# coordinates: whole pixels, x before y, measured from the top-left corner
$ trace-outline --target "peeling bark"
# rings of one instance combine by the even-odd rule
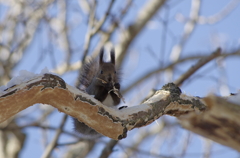
[[[200,134],[216,141],[220,143],[231,147],[239,151],[240,124],[236,121],[239,116],[239,106],[235,107],[237,105],[225,106],[228,105],[221,101],[224,108],[219,108],[217,103],[214,107],[212,102],[209,98],[201,99],[198,97],[193,97],[182,94],[180,89],[172,83],[167,84],[160,90],[156,91],[154,95],[144,102],[143,104],[119,110],[115,108],[105,106],[91,96],[67,84],[58,76],[51,74],[45,74],[18,85],[8,88],[0,98],[0,123],[12,116],[32,105],[39,103],[48,104],[58,109],[58,110],[76,118],[80,121],[83,122],[100,133],[116,140],[122,139],[127,136],[127,131],[145,126],[151,123],[163,115],[171,115],[179,118],[184,127],[192,131]],[[218,117],[225,114],[226,109],[230,108],[229,114],[234,109],[234,117]],[[223,129],[221,133],[220,135],[216,129]],[[235,142],[225,143],[227,139]],[[209,115],[210,112],[211,117],[204,117]],[[213,110],[217,108],[217,112]],[[223,130],[226,128],[230,130]]]

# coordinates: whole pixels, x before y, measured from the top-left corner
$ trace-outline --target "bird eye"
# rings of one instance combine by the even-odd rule
[[[103,71],[101,69],[100,73],[103,74]]]
[[[116,70],[114,73],[116,74]]]

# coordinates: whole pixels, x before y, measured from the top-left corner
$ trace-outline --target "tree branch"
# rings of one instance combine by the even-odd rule
[[[112,153],[113,149],[118,142],[117,140],[112,140],[114,139],[110,140],[102,151],[101,156],[100,154],[100,158],[104,158],[109,157],[110,154]]]
[[[121,35],[119,39],[119,45],[116,46],[116,53],[117,51],[119,55],[118,57],[119,65],[121,66],[123,62],[124,57],[129,46],[138,34],[144,27],[147,23],[155,14],[164,4],[165,2],[165,0],[150,0],[152,1],[148,1],[140,11],[137,16],[135,22],[128,26],[127,29],[123,30],[120,34]]]
[[[222,98],[215,96],[212,95],[205,98],[204,99],[204,100],[208,106],[208,110],[207,110],[203,113],[196,115],[194,113],[184,116],[180,117],[180,122],[184,128],[185,128],[196,133],[208,138],[221,144],[228,146],[237,150],[240,151],[240,122],[238,121],[240,116],[240,106],[236,104],[229,102]]]
[[[163,115],[171,115],[177,117],[186,122],[188,122],[183,125],[195,132],[197,128],[193,125],[198,121],[194,119],[183,119],[185,118],[192,117],[196,118],[209,112],[210,114],[213,107],[212,103],[207,99],[203,100],[198,97],[187,96],[181,93],[181,90],[172,83],[167,84],[160,90],[156,91],[156,93],[141,105],[131,107],[120,110],[119,109],[105,106],[91,96],[75,88],[68,85],[59,77],[52,74],[43,74],[45,75],[38,76],[18,85],[13,86],[5,90],[0,98],[0,122],[2,122],[15,114],[36,103],[48,104],[58,109],[58,110],[78,119],[79,121],[83,122],[100,133],[116,140],[117,140],[127,137],[127,131],[145,126],[151,123]],[[229,116],[223,127],[218,126],[218,129],[227,128],[231,131],[239,132],[240,126],[235,120],[240,117],[240,112],[234,113],[234,117]],[[235,134],[234,137],[225,137],[231,142],[235,142],[230,146],[233,148],[240,151],[239,144],[240,135]],[[210,128],[211,126],[207,129],[202,127],[203,130],[199,133],[209,138],[215,133],[215,128]],[[221,135],[216,135],[215,141],[225,145],[230,145],[225,141],[218,141],[217,137],[224,135],[229,135],[228,131],[224,130]],[[212,121],[211,118],[204,118],[206,123],[207,128],[208,123]],[[226,102],[224,111],[220,111],[224,113],[229,107]],[[200,130],[203,125],[198,123]],[[230,108],[229,110],[233,109],[233,104]],[[218,115],[220,108],[215,115]],[[238,105],[236,109],[240,108]],[[188,127],[194,127],[193,129]],[[207,131],[204,133],[204,129]]]
[[[179,86],[188,78],[195,72],[200,68],[212,60],[220,56],[221,54],[221,50],[219,47],[215,52],[208,56],[204,58],[203,58],[200,60],[185,73],[177,80],[174,83],[177,85],[175,86]]]
[[[67,115],[65,114],[60,125],[59,129],[57,129],[56,133],[51,143],[50,142],[42,156],[42,158],[49,158],[54,148],[56,147],[58,139],[59,139],[61,132],[62,134],[64,124],[65,124],[67,117]]]
[[[178,65],[179,64],[183,63],[187,61],[199,59],[206,58],[210,58],[211,54],[210,56],[203,55],[200,55],[196,56],[191,56],[180,59],[163,67],[157,68],[138,78],[126,88],[122,90],[123,95],[124,94],[131,90],[131,89],[135,87],[141,83],[145,80],[151,77],[155,74],[162,72],[168,69],[172,69]],[[232,52],[225,52],[219,55],[218,57],[223,57],[223,58],[235,56],[240,56],[240,51],[239,49]],[[196,53],[194,54],[198,54],[200,53]]]
[[[196,25],[196,22],[199,16],[200,9],[201,5],[201,0],[192,0],[190,15],[189,14],[190,18],[189,19],[184,26],[184,29],[183,34],[178,44],[174,45],[171,51],[170,58],[170,60],[174,62],[178,60],[187,41],[195,29]]]

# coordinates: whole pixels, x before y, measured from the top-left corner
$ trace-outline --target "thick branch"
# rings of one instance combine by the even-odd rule
[[[5,92],[0,99],[0,108],[2,109],[0,112],[0,122],[1,122],[23,110],[28,107],[38,103],[49,104],[56,108],[61,112],[63,112],[76,118],[80,121],[85,123],[100,133],[114,139],[121,139],[126,137],[126,132],[135,128],[141,127],[149,124],[164,114],[168,114],[178,116],[189,112],[190,111],[194,111],[193,105],[201,111],[205,109],[205,105],[200,101],[196,100],[198,98],[184,96],[184,100],[180,98],[181,90],[177,89],[171,94],[170,90],[176,87],[163,87],[167,90],[158,90],[155,95],[145,102],[144,104],[120,110],[108,107],[103,105],[92,97],[75,88],[68,85],[59,77],[51,74],[45,74],[45,75],[37,77],[19,85],[6,89]],[[179,103],[174,102],[179,100]],[[182,104],[178,107],[179,104]]]
[[[4,94],[0,98],[0,122],[2,122],[15,114],[36,103],[42,103],[51,105],[60,111],[72,116],[83,122],[100,133],[116,140],[124,138],[127,136],[127,131],[148,125],[163,115],[166,114],[178,117],[181,117],[181,120],[188,121],[188,125],[185,122],[184,126],[195,132],[205,136],[209,138],[217,130],[213,128],[204,129],[200,132],[196,131],[198,129],[194,126],[197,120],[193,119],[182,119],[189,117],[200,117],[199,112],[204,114],[209,112],[211,113],[212,106],[207,99],[203,101],[197,97],[190,97],[182,94],[180,89],[171,83],[166,85],[160,90],[156,91],[156,93],[141,105],[131,107],[120,110],[105,106],[91,96],[88,95],[77,89],[66,84],[60,77],[50,74],[46,74],[33,78],[23,83],[4,90]],[[228,117],[223,126],[218,126],[218,129],[225,128],[227,127],[230,130],[236,130],[233,132],[239,132],[240,124],[234,123],[234,127],[230,126],[240,114],[236,112],[233,117]],[[232,139],[228,141],[233,142],[231,147],[240,151],[239,146],[239,134],[233,136],[236,138],[219,135],[216,135],[214,140],[225,145],[230,146],[226,141],[218,141],[218,137],[230,139]],[[222,112],[223,114],[229,108],[228,104],[224,104],[225,108]],[[213,118],[204,118],[206,123],[211,122]],[[229,135],[229,131],[223,130],[222,134]],[[217,113],[215,113],[216,116],[221,112],[221,107]],[[230,113],[226,114],[230,116]],[[194,128],[189,128],[189,126]]]
[[[180,122],[183,126],[185,128],[196,133],[208,138],[221,144],[228,146],[237,150],[240,151],[240,124],[239,120],[240,116],[240,106],[229,102],[222,98],[214,96],[211,96],[204,98],[204,102],[205,101],[209,108],[207,111],[198,115],[194,114],[194,113],[186,115],[187,116],[180,117]]]

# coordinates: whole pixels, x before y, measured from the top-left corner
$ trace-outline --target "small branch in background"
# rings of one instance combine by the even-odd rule
[[[191,135],[190,131],[189,134],[188,132],[186,137],[180,146],[182,147],[181,154],[180,153],[179,158],[183,158],[186,157],[186,154],[190,144]]]
[[[147,23],[159,10],[165,4],[165,0],[151,0],[146,2],[146,5],[143,5],[143,6],[138,13],[137,17],[136,17],[134,22],[128,26],[127,27],[127,28],[120,32],[121,37],[120,35],[118,42],[119,43],[116,47],[116,52],[118,52],[117,55],[118,65],[120,68],[122,64],[128,48],[132,42],[136,37],[141,30],[142,32],[142,30]]]
[[[86,156],[90,153],[95,151],[93,151],[95,147],[95,145],[100,141],[97,139],[93,139],[91,140],[78,140],[78,142],[73,142],[71,143],[72,142],[61,144],[59,144],[60,146],[65,145],[63,146],[68,145],[70,145],[68,150],[64,152],[64,156],[61,156],[61,158],[85,158],[90,156]],[[73,143],[73,145],[71,144]],[[94,157],[96,157],[95,155]]]
[[[204,153],[203,151],[203,156],[201,157],[206,158],[211,158],[211,156],[213,153],[212,154],[213,145],[213,141],[209,139],[205,138],[201,138],[203,139],[204,146],[203,147]]]
[[[174,82],[178,87],[182,85],[184,81],[197,71],[197,70],[212,60],[220,56],[221,54],[221,50],[219,47],[216,51],[209,56],[205,56],[207,57],[201,59],[193,66],[185,73],[177,80]]]
[[[92,11],[91,10],[89,14],[90,14],[88,22],[88,30],[85,37],[84,47],[82,59],[81,60],[84,65],[86,58],[89,51],[89,46],[90,48],[92,38],[99,32],[102,26],[105,22],[107,18],[108,17],[113,5],[115,1],[116,0],[111,0],[111,1],[108,6],[106,13],[103,16],[101,20],[97,21],[95,18],[96,11],[97,7],[96,1],[93,2]],[[79,78],[76,82],[76,87],[79,87],[80,85],[80,83]]]
[[[184,47],[189,39],[189,38],[195,29],[197,18],[198,20],[201,4],[201,0],[192,0],[191,4],[191,8],[189,18],[185,25],[184,24],[184,29],[181,37],[180,38],[179,42],[173,46],[169,57],[171,62],[176,62],[180,57]],[[173,79],[173,77],[174,69],[168,69],[168,71],[166,71],[166,75],[165,80],[168,81],[172,81]]]
[[[220,11],[216,13],[213,15],[205,17],[206,16],[199,16],[199,17],[196,22],[199,24],[203,24],[201,25],[208,24],[214,24],[221,21],[222,20],[232,13],[234,9],[236,9],[239,5],[240,1],[238,0],[233,0],[228,3],[229,4],[224,5],[224,8]],[[179,14],[178,14],[176,18],[177,21],[181,22],[185,22],[189,19],[183,16],[185,15]]]
[[[81,68],[82,64],[82,62],[78,61],[76,62],[75,62],[71,64],[70,64],[68,67],[66,63],[60,65],[56,68],[50,71],[53,72],[59,74],[57,75],[62,75],[66,73],[67,72],[78,70]]]
[[[27,135],[24,131],[21,130],[9,131],[0,130],[0,157],[3,158],[18,158],[21,151],[26,141]],[[4,128],[8,126],[10,126],[18,128],[18,126],[16,122],[14,117],[11,118],[2,123],[0,123],[0,128]],[[8,145],[5,145],[6,144]]]
[[[187,21],[184,27],[184,30],[181,38],[178,44],[177,44],[172,48],[170,56],[170,60],[173,62],[177,61],[180,57],[182,50],[190,36],[193,32],[195,28],[197,19],[198,19],[199,15],[199,13],[201,5],[201,0],[192,0],[192,2],[190,14],[189,16],[190,16],[189,20]]]
[[[165,59],[165,55],[167,42],[167,37],[168,29],[170,29],[168,24],[169,22],[170,9],[168,5],[165,5],[165,9],[164,7],[165,12],[164,19],[163,18],[162,23],[163,29],[161,33],[162,35],[161,34],[160,50],[161,55],[163,58],[164,59]],[[166,60],[163,60],[159,63],[162,63],[160,64],[161,68],[165,63],[163,62]]]
[[[100,154],[100,158],[105,158],[109,157],[109,156],[113,151],[113,149],[118,142],[118,140],[112,140],[114,139],[111,140],[107,143],[105,147],[102,151],[101,156]]]
[[[127,14],[130,9],[131,5],[132,7],[132,1],[134,0],[128,0],[126,3],[125,7],[121,10],[119,11],[120,13],[121,14],[117,17],[112,17],[111,23],[107,28],[106,30],[100,30],[101,35],[100,39],[101,38],[98,43],[93,52],[93,57],[96,57],[99,53],[100,50],[104,45],[105,44],[109,41],[113,34],[121,25],[121,20],[122,22],[124,18]]]
[[[35,123],[26,124],[28,125],[19,126],[15,127],[9,126],[2,128],[4,127],[0,127],[0,130],[5,131],[12,131],[28,128],[38,128],[50,130],[54,131],[58,129],[58,128],[52,126],[48,126],[42,125],[38,123],[34,122]],[[63,130],[62,129],[62,133],[76,138],[78,138],[80,137],[72,132],[70,132]]]
[[[95,19],[96,7],[97,3],[96,5],[96,1],[94,1],[91,7],[91,10],[89,14],[88,23],[88,28],[87,32],[85,36],[84,47],[82,59],[81,61],[84,63],[86,57],[88,53],[89,48],[91,41],[92,35],[93,37],[92,33],[92,29],[94,26]]]
[[[88,53],[88,52],[92,37],[97,34],[100,30],[102,26],[105,22],[110,13],[110,12],[115,1],[116,0],[111,0],[109,4],[105,14],[103,16],[98,22],[95,17],[96,9],[96,4],[97,6],[96,2],[93,3],[92,10],[90,13],[88,29],[87,33],[85,37],[85,42],[84,49],[83,53],[82,62],[85,62],[85,59]]]
[[[141,129],[133,136],[139,139],[134,139],[132,143],[131,147],[123,147],[126,148],[125,153],[130,157],[135,157],[133,156],[137,153],[136,152],[142,153],[140,152],[144,152],[139,149],[143,141],[144,142],[148,140],[148,139],[154,135],[157,135],[163,132],[163,130],[166,126],[164,125],[166,125],[164,121],[161,121],[160,124],[156,124],[151,127],[149,131],[149,129]],[[153,155],[157,155],[159,157],[163,157],[160,155],[154,154],[153,152],[146,153],[149,155],[149,154]],[[125,145],[119,144],[122,146],[124,146]],[[144,153],[142,154],[147,154],[145,153]]]
[[[67,68],[69,67],[71,60],[73,52],[71,46],[70,31],[68,24],[69,14],[69,3],[71,3],[67,0],[65,0],[62,2],[63,8],[63,14],[65,10],[64,19],[64,24],[63,35],[65,43],[66,55],[66,60]]]
[[[45,150],[45,151],[41,157],[42,158],[49,158],[53,150],[56,146],[57,144],[58,139],[59,141],[59,136],[60,136],[63,130],[64,125],[68,116],[69,115],[64,114],[62,121],[59,127],[60,128],[56,130],[56,133],[51,143],[49,143],[49,144]]]
[[[0,76],[0,80],[3,85],[7,81],[11,79],[12,73],[12,69],[13,69],[18,66],[18,65],[22,59],[22,57],[26,52],[26,50],[37,32],[39,30],[37,29],[40,24],[41,20],[45,15],[49,6],[53,3],[53,0],[46,0],[48,1],[43,1],[39,2],[37,6],[35,6],[35,9],[30,9],[32,4],[24,1],[25,2],[14,1],[10,3],[8,3],[10,8],[9,9],[9,10],[4,17],[3,22],[5,19],[5,22],[1,23],[0,22],[0,27],[1,37],[7,37],[5,38],[0,38],[0,42],[6,44],[6,46],[10,49],[8,49],[4,52],[7,53],[7,58],[3,60],[4,62],[2,67],[0,68],[4,70],[4,75]],[[19,25],[21,25],[22,26],[21,33],[19,33]],[[4,55],[0,55],[0,59],[5,56]],[[25,12],[27,9],[29,13],[25,14]],[[24,21],[21,20],[24,19]]]
[[[134,88],[145,80],[153,76],[154,74],[159,73],[163,71],[166,71],[167,69],[171,69],[178,65],[182,63],[190,60],[194,60],[203,58],[207,58],[209,56],[205,56],[201,55],[202,56],[191,56],[180,59],[175,62],[168,65],[162,68],[158,68],[153,70],[146,74],[145,74],[137,79],[137,80],[130,84],[130,86],[126,86],[128,87],[122,90],[122,94],[124,94],[131,90],[133,88]],[[240,56],[240,50],[235,50],[237,51],[223,53],[219,55],[219,57],[223,57],[223,58],[235,56]]]
[[[111,0],[109,4],[106,12],[101,19],[100,21],[99,19],[98,23],[97,21],[94,27],[93,26],[91,34],[93,35],[97,33],[100,29],[106,20],[110,13],[112,7],[115,1],[116,0]]]

